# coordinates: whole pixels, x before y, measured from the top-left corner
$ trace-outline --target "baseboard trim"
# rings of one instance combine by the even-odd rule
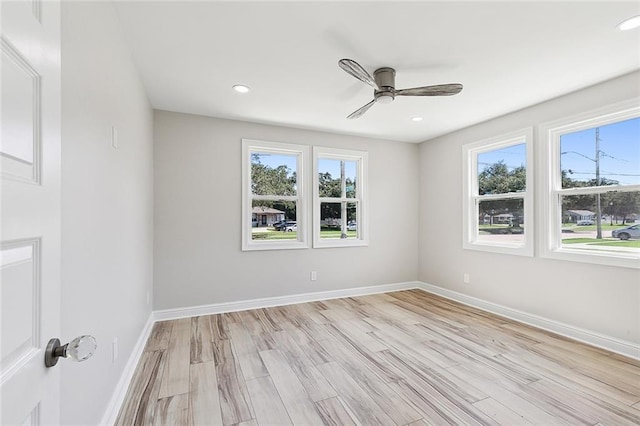
[[[359,296],[411,289],[420,288],[422,283],[417,281],[407,282],[363,287],[317,292],[275,297],[248,300],[242,301],[213,304],[182,308],[154,311],[154,321],[161,321],[189,317],[247,310],[279,306],[340,298]]]
[[[154,324],[153,312],[151,312],[130,355],[126,365],[113,393],[100,423],[102,425],[114,425],[116,421],[121,407],[124,401],[136,368],[142,355],[143,351]]]
[[[640,345],[545,318],[430,284],[418,281],[407,282],[300,294],[295,295],[265,298],[155,311],[151,313],[134,347],[101,421],[102,425],[113,425],[125,398],[129,385],[155,322],[197,316],[279,306],[348,297],[360,296],[412,289],[419,289],[479,309],[601,348],[632,358],[640,360]]]
[[[421,282],[417,287],[424,291],[435,294],[460,303],[473,307],[510,319],[548,331],[613,352],[635,359],[640,360],[640,345],[634,343],[598,333],[546,318],[508,307],[427,283]]]

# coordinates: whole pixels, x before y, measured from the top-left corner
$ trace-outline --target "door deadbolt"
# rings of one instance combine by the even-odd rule
[[[81,362],[86,360],[92,356],[95,352],[97,345],[95,338],[89,335],[83,335],[74,339],[70,342],[64,345],[60,345],[60,340],[57,338],[50,339],[45,350],[45,366],[49,368],[56,365],[60,357],[65,358],[69,358],[77,362]]]

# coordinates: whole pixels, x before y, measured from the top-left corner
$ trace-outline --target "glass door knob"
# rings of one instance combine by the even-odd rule
[[[57,364],[59,358],[69,358],[77,362],[81,362],[86,360],[92,356],[95,352],[97,345],[95,338],[89,335],[83,335],[74,339],[70,342],[61,346],[59,338],[54,338],[49,341],[45,353],[45,363],[46,367],[52,367]]]

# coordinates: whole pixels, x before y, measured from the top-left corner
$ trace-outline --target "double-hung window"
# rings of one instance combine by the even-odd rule
[[[463,195],[464,216],[463,227],[463,247],[467,249],[482,250],[502,253],[533,256],[533,213],[532,144],[532,128],[528,129],[473,143],[463,146],[463,162],[464,166]]]
[[[546,257],[630,267],[640,267],[640,225],[640,108],[636,102],[618,105],[598,111],[544,125],[540,134],[544,141],[541,148],[541,156],[549,173],[544,184],[546,191],[541,209],[547,225],[542,234],[542,255]]]
[[[305,207],[305,163],[309,149],[305,146],[243,139],[243,153],[242,250],[291,249],[308,247],[307,236],[307,213]]]
[[[313,235],[314,247],[328,247],[361,246],[368,244],[367,190],[367,152],[318,147],[314,147],[314,218]]]

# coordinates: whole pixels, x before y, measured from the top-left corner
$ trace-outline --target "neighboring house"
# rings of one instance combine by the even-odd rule
[[[565,218],[565,222],[577,222],[581,220],[595,220],[595,213],[587,210],[567,210],[566,216]]]
[[[514,215],[510,213],[497,214],[492,216],[486,213],[480,216],[479,225],[500,224],[513,224]]]
[[[514,218],[513,214],[509,213],[504,213],[502,214],[494,215],[493,220],[495,224],[510,224],[512,223]]]
[[[252,227],[264,227],[271,226],[277,222],[285,219],[285,212],[275,209],[268,207],[253,207],[252,212]]]

